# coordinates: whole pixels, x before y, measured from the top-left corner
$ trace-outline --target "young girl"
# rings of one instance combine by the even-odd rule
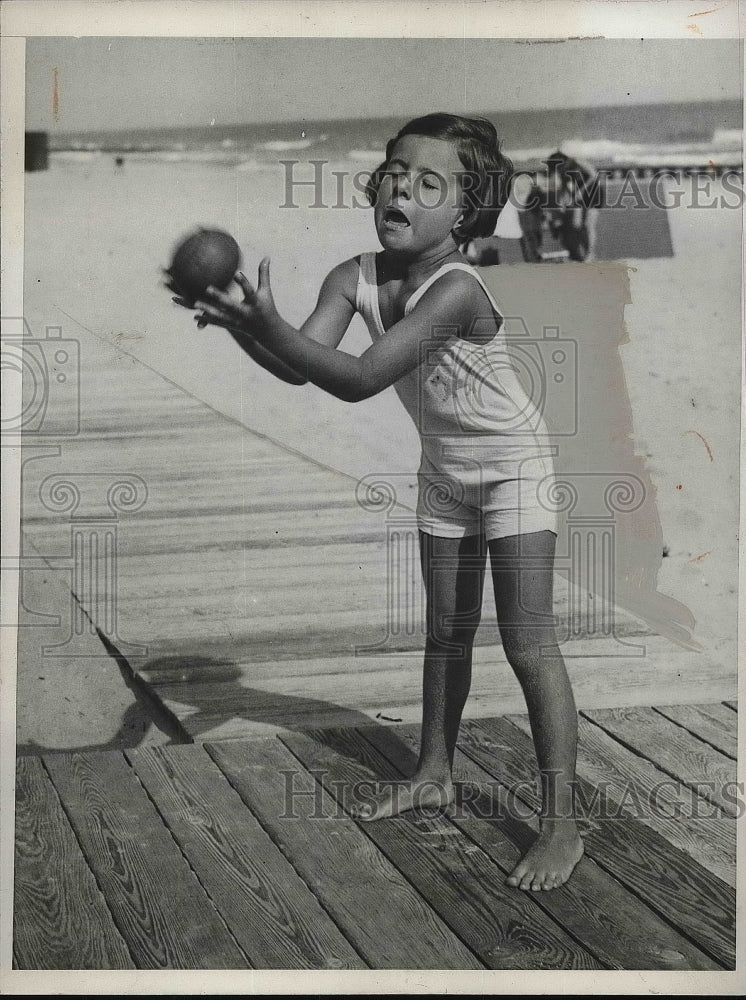
[[[362,254],[335,267],[323,282],[315,310],[298,331],[279,316],[271,295],[268,258],[261,262],[256,290],[241,273],[236,279],[245,294],[241,303],[212,288],[198,305],[197,323],[224,326],[248,354],[281,379],[298,385],[308,381],[343,400],[356,403],[393,385],[421,433],[422,445],[417,513],[427,610],[421,749],[417,770],[409,781],[381,788],[373,801],[357,808],[358,819],[373,820],[410,808],[437,805],[453,799],[452,766],[460,720],[470,685],[472,649],[481,611],[483,578],[489,551],[503,649],[524,691],[542,779],[543,802],[539,837],[506,881],[523,889],[551,889],[565,882],[584,851],[572,813],[577,726],[574,700],[553,628],[552,579],[556,535],[553,515],[537,502],[537,484],[553,473],[542,419],[522,390],[507,353],[500,311],[477,272],[467,263],[458,248],[471,237],[491,234],[506,200],[512,164],[500,154],[495,128],[485,120],[435,113],[410,122],[388,143],[385,161],[372,177],[368,190],[382,252]],[[337,349],[356,310],[365,318],[374,343],[360,358]]]

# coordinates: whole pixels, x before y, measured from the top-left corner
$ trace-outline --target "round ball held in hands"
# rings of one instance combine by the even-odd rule
[[[234,276],[241,266],[241,255],[239,246],[233,237],[223,230],[201,228],[181,242],[176,249],[166,273],[171,278],[171,287],[185,298],[193,302],[202,297],[207,287],[212,286],[223,290],[227,289]]]

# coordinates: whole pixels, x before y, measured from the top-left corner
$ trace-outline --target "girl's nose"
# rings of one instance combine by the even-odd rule
[[[411,198],[412,182],[411,172],[402,172],[396,175],[396,179],[394,187],[394,193],[397,195],[404,195],[407,199]]]

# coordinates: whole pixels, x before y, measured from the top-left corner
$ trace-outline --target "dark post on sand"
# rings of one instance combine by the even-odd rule
[[[27,131],[25,134],[25,171],[31,171],[46,170],[48,166],[48,133],[44,131]]]

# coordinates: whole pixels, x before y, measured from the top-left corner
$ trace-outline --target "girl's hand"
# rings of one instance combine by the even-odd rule
[[[237,302],[229,294],[209,286],[202,299],[194,305],[202,314],[195,317],[198,327],[202,328],[209,323],[235,331],[239,331],[261,340],[270,322],[277,315],[270,284],[270,258],[263,258],[259,267],[256,291],[243,273],[239,272],[235,279],[244,293],[243,302]]]
[[[173,302],[185,308],[192,310],[195,308],[195,302],[185,297],[183,293],[175,284],[168,271],[164,271],[165,280],[164,283],[165,287],[175,294],[171,297]]]

